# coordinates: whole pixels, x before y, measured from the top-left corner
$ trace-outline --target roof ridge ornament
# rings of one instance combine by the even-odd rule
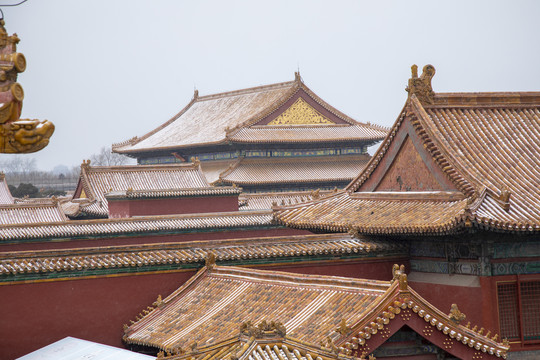
[[[302,79],[300,73],[300,71],[299,70],[294,73],[295,75],[295,83],[296,81],[299,85],[300,84],[302,83]]]
[[[213,251],[208,251],[206,256],[205,263],[206,268],[210,271],[211,270],[215,267],[216,263],[216,257]]]
[[[406,90],[409,94],[409,100],[413,94],[414,94],[422,104],[433,104],[435,94],[432,88],[431,81],[436,71],[434,66],[429,64],[424,66],[422,71],[422,75],[418,78],[418,66],[415,64],[411,66],[412,77],[408,81],[408,85]]]
[[[400,282],[399,283],[399,290],[407,290],[408,284],[407,274],[405,272],[405,266],[403,265],[394,264],[393,267],[392,271],[393,275],[392,284],[396,281]]]
[[[81,169],[88,169],[90,166],[91,161],[90,159],[86,160],[83,159],[82,163],[81,164]]]
[[[458,304],[453,303],[451,306],[450,312],[448,315],[448,316],[451,320],[457,324],[460,324],[460,322],[465,320],[466,319],[466,315],[460,311],[457,305]]]

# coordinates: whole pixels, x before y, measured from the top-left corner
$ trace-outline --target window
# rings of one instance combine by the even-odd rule
[[[511,340],[519,340],[523,342],[538,342],[540,339],[540,311],[537,310],[540,303],[540,281],[515,281],[513,282],[503,282],[498,284],[497,288],[499,315],[499,321],[501,337]]]

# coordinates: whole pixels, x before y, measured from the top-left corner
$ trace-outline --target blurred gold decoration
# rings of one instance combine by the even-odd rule
[[[50,138],[54,131],[54,125],[47,120],[27,119],[20,119],[22,108],[22,104],[24,97],[24,91],[21,85],[16,82],[18,74],[25,71],[26,67],[26,60],[23,54],[17,52],[16,45],[20,40],[15,33],[9,37],[4,26],[4,20],[0,20],[0,153],[32,153],[40,150],[47,146]]]

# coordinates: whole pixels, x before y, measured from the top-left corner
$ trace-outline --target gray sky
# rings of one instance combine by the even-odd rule
[[[437,71],[432,83],[436,92],[475,91],[540,91],[540,1],[534,1],[328,1],[234,1],[40,0],[30,0],[21,6],[3,9],[8,32],[18,34],[21,39],[18,49],[27,57],[28,67],[18,78],[25,91],[23,118],[49,119],[55,124],[56,130],[48,147],[37,153],[25,155],[36,159],[40,168],[46,170],[60,164],[74,167],[104,146],[146,133],[169,119],[190,101],[195,85],[201,95],[272,83],[292,80],[298,65],[305,83],[327,102],[359,121],[392,126],[406,99],[405,89],[412,64],[433,64]]]

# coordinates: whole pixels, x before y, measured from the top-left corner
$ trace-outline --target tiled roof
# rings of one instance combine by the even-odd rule
[[[239,335],[234,338],[226,340],[218,344],[197,348],[193,351],[187,350],[184,354],[176,355],[172,355],[161,353],[158,355],[158,359],[176,360],[226,360],[234,359],[243,360],[272,360],[276,359],[283,360],[309,360],[352,359],[352,357],[347,356],[322,349],[318,346],[304,343],[288,337],[271,336],[259,338]]]
[[[21,203],[0,205],[0,225],[7,226],[17,224],[23,224],[31,226],[38,225],[42,223],[67,221],[67,219],[64,214],[58,203],[53,203]],[[3,227],[0,233],[0,237],[2,236],[5,230]]]
[[[76,237],[121,235],[130,234],[146,234],[170,232],[180,232],[200,230],[215,230],[219,229],[272,226],[272,216],[271,211],[245,211],[239,212],[200,214],[151,216],[145,217],[110,219],[78,220],[33,224],[5,225],[0,232],[0,240],[11,241],[34,239],[52,239]]]
[[[370,304],[380,298],[389,287],[389,282],[309,275],[295,275],[287,273],[217,266],[210,271],[205,268],[193,278],[164,300],[164,304],[141,321],[131,326],[126,333],[128,343],[147,345],[167,349],[180,347],[187,348],[190,343],[207,344],[216,343],[232,335],[237,331],[239,324],[250,321],[256,325],[265,319],[274,319],[284,324],[289,335],[302,341],[311,341],[317,344],[336,328],[343,317],[359,320]],[[317,321],[309,321],[314,312],[318,315]]]
[[[378,198],[368,193],[357,193],[351,194],[343,191],[333,196],[293,207],[280,210],[276,215],[278,220],[285,225],[307,229],[322,229],[333,232],[342,232],[352,230],[365,234],[405,234],[450,233],[454,231],[457,223],[461,221],[468,201],[461,194],[442,196],[432,196],[430,200],[425,194],[415,193],[386,192],[386,198],[381,199],[383,194],[377,194]]]
[[[275,214],[277,218],[290,226],[308,227],[312,229],[339,227],[344,223],[363,232],[370,232],[382,225],[380,232],[401,234],[405,233],[458,231],[465,227],[524,233],[539,232],[540,226],[540,92],[524,92],[520,93],[477,93],[433,94],[432,99],[420,101],[416,94],[411,94],[396,123],[367,166],[346,188],[347,193],[372,193],[370,206],[374,208],[374,216],[354,200],[354,196],[345,194],[340,197],[339,211],[335,207],[336,199],[289,207]],[[432,196],[429,192],[424,192],[426,201],[413,204],[396,197],[400,204],[392,208],[384,207],[388,200],[386,195],[374,190],[364,190],[363,185],[374,178],[376,170],[384,169],[383,159],[387,159],[397,135],[409,128],[420,140],[431,161],[467,200],[454,202],[429,201]],[[383,216],[387,218],[389,226],[384,226]],[[403,206],[411,209],[405,216]],[[432,211],[443,212],[436,217]]]
[[[239,195],[243,189],[231,186],[215,187],[210,186],[208,187],[177,189],[144,190],[137,190],[115,191],[104,194],[107,199],[115,198],[122,199],[156,198],[181,197],[186,197],[217,196],[222,196]]]
[[[365,155],[358,156],[354,155],[337,157],[327,157],[319,158],[315,157],[278,159],[260,159],[244,158],[240,159],[230,168],[220,175],[220,181],[229,184],[247,185],[262,184],[287,183],[304,183],[338,181],[350,181],[365,167],[369,160],[369,156]]]
[[[199,97],[197,91],[191,102],[179,113],[162,125],[144,136],[113,145],[113,151],[121,153],[134,153],[146,151],[171,149],[204,144],[224,144],[230,141],[239,142],[257,142],[261,139],[266,142],[282,142],[284,138],[291,142],[315,141],[369,140],[374,141],[383,139],[386,134],[386,129],[374,125],[362,124],[357,122],[326,103],[310,90],[298,76],[294,81]],[[278,126],[261,132],[259,126],[250,127],[274,112],[300,91],[338,119],[342,125],[318,126],[303,127],[293,126]],[[285,132],[286,127],[291,130]]]
[[[199,164],[149,165],[94,167],[85,162],[81,167],[81,175],[76,195],[81,193],[79,187],[83,189],[87,199],[80,202],[79,212],[98,217],[108,217],[108,204],[105,193],[131,190],[141,194],[147,191],[152,191],[156,190],[169,192],[173,189],[208,189],[210,186],[200,168]]]
[[[278,258],[305,256],[356,254],[361,255],[389,253],[395,254],[405,252],[407,247],[394,243],[377,242],[370,240],[355,238],[347,234],[313,235],[231,240],[189,242],[106,247],[63,250],[24,251],[0,254],[0,274],[15,274],[75,271],[83,272],[88,270],[120,268],[137,268],[141,266],[177,264],[204,263],[208,251],[212,251],[220,262],[251,259]]]
[[[307,143],[324,141],[329,142],[369,140],[378,141],[384,139],[387,133],[387,129],[381,127],[364,125],[316,125],[318,126],[299,125],[294,127],[288,126],[259,126],[261,125],[243,128],[228,137],[230,141],[241,143],[251,143],[300,142]]]
[[[0,205],[5,204],[12,204],[14,203],[14,199],[10,191],[9,190],[8,185],[5,179],[5,175],[2,173],[0,173]]]
[[[497,342],[497,336],[492,338],[483,334],[460,323],[462,315],[456,307],[447,315],[435,308],[409,287],[403,266],[394,265],[394,278],[391,282],[313,275],[301,275],[279,272],[216,266],[210,257],[206,266],[191,279],[165,299],[158,298],[153,307],[146,308],[130,326],[126,326],[124,339],[127,343],[155,347],[174,353],[179,353],[182,360],[182,353],[206,352],[206,359],[224,359],[220,354],[233,351],[242,354],[255,342],[251,338],[269,342],[272,333],[295,340],[297,344],[313,348],[317,347],[324,352],[359,357],[370,353],[401,327],[388,325],[397,322],[410,327],[419,334],[428,329],[441,334],[430,338],[433,343],[452,354],[463,350],[472,354],[478,351],[493,359],[500,357],[505,358],[509,348],[508,344]],[[234,344],[234,336],[244,337],[244,346],[241,351]],[[443,346],[449,340],[457,343],[454,347]],[[267,354],[271,355],[273,351],[280,351],[272,347]],[[263,351],[257,353],[266,359]]]
[[[309,201],[318,196],[326,196],[333,193],[332,191],[319,191],[316,196],[314,191],[299,191],[297,192],[286,192],[252,193],[243,193],[239,198],[241,210],[247,210],[270,209],[275,205],[279,205],[296,204]]]
[[[218,143],[226,141],[226,130],[246,122],[273,105],[280,103],[293,94],[297,87],[296,81],[288,82],[242,90],[219,94],[196,97],[181,111],[170,120],[151,132],[124,145],[113,145],[114,151],[124,153],[136,152],[141,150],[174,148],[199,144]]]

